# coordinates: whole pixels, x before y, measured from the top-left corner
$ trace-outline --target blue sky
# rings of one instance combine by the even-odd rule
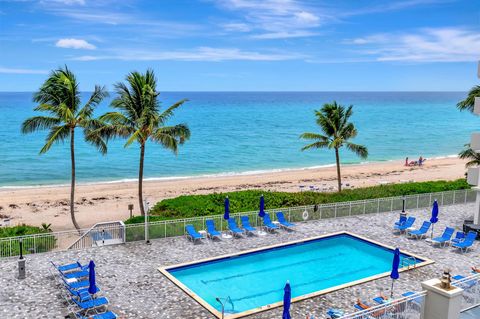
[[[111,88],[113,83],[121,81],[129,71],[153,68],[159,79],[159,89],[163,91],[231,91],[268,90],[317,91],[351,91],[466,90],[479,82],[476,76],[476,64],[480,56],[480,3],[476,0],[410,0],[398,1],[376,0],[177,0],[140,1],[128,0],[78,0],[8,1],[0,0],[0,91],[31,91],[39,87],[51,69],[66,64],[77,73],[82,90],[91,90],[94,84],[101,84]]]

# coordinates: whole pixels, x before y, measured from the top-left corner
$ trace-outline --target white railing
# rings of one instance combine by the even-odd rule
[[[478,306],[480,306],[480,274],[475,274],[452,282],[452,286],[453,285],[462,289],[463,290],[462,312]]]
[[[75,242],[68,247],[68,249],[77,249],[89,247],[101,246],[117,244],[121,244],[126,242],[125,225],[122,221],[114,221],[112,222],[106,222],[98,223],[93,226],[87,231],[82,234]]]
[[[426,293],[425,291],[422,292],[416,293],[410,296],[390,301],[383,304],[371,307],[367,309],[351,313],[338,318],[340,319],[375,319],[379,318],[398,319],[422,319],[422,309],[424,304]]]
[[[16,237],[0,238],[0,257],[19,256],[19,241],[23,240],[23,254],[38,253],[54,250],[81,249],[101,245],[107,243],[105,233],[114,234],[115,240],[126,242],[145,240],[145,227],[143,223],[125,225],[115,222],[116,224],[104,223],[103,231],[94,236],[86,236],[92,228],[88,229],[46,233]],[[268,210],[273,221],[277,218],[272,212],[283,211],[287,219],[292,222],[337,218],[376,213],[394,212],[402,209],[402,196],[346,202],[271,209]],[[184,235],[185,225],[192,224],[198,229],[205,229],[205,219],[213,219],[218,230],[224,231],[227,227],[222,215],[215,215],[181,219],[149,222],[149,239],[161,238]],[[439,204],[443,206],[466,203],[475,201],[476,192],[472,190],[459,190],[445,192],[410,195],[405,197],[406,210],[429,208],[434,199],[438,199]],[[260,226],[260,219],[256,211],[229,214],[239,222],[240,216],[249,216],[251,224],[255,227]]]

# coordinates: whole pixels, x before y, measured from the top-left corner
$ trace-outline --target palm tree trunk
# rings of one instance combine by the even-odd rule
[[[141,144],[140,160],[139,169],[138,191],[139,205],[142,217],[143,216],[145,216],[145,212],[143,202],[143,178],[144,160],[145,148],[145,144]]]
[[[335,148],[336,165],[337,171],[338,190],[338,192],[341,192],[342,182],[341,183],[341,178],[340,161],[339,152],[338,148]]]
[[[74,209],[75,199],[74,195],[75,193],[75,161],[74,140],[74,128],[72,128],[70,133],[71,137],[70,149],[71,155],[71,182],[70,203],[70,211],[72,222],[75,228],[78,230],[80,229],[75,217],[75,213]]]

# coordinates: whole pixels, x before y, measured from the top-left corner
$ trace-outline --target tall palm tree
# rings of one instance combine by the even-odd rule
[[[148,69],[144,75],[138,72],[132,72],[126,76],[126,83],[119,83],[115,84],[115,88],[116,96],[110,105],[119,111],[115,112],[110,112],[103,115],[98,119],[105,123],[103,127],[97,130],[93,135],[97,134],[107,139],[118,137],[126,138],[127,140],[124,146],[127,147],[136,141],[140,147],[140,154],[138,178],[138,191],[139,205],[142,215],[145,215],[143,200],[143,182],[144,160],[147,141],[151,141],[159,144],[177,154],[178,146],[184,143],[190,136],[190,130],[186,124],[179,124],[171,126],[167,124],[168,119],[173,116],[175,110],[188,100],[184,99],[177,102],[160,113],[159,93],[156,88],[156,79],[153,70]]]
[[[365,146],[349,142],[349,140],[357,136],[357,130],[353,124],[349,120],[353,113],[351,105],[347,108],[334,102],[332,103],[327,103],[319,110],[315,110],[316,121],[322,132],[323,133],[304,133],[300,135],[300,139],[313,140],[314,142],[303,147],[302,151],[309,149],[319,149],[323,148],[334,149],[336,162],[338,186],[338,190],[340,193],[342,184],[341,181],[340,156],[339,152],[340,148],[344,146],[349,150],[353,152],[361,158],[367,158],[368,154],[368,150]]]
[[[472,88],[469,92],[467,98],[457,103],[457,108],[462,111],[467,110],[473,113],[475,101],[475,97],[480,97],[480,85],[477,85]]]
[[[38,92],[34,93],[33,101],[40,104],[33,110],[47,113],[47,115],[36,116],[29,118],[22,123],[21,131],[25,134],[43,130],[48,130],[45,144],[40,151],[40,155],[46,153],[54,143],[64,142],[69,139],[70,145],[71,173],[70,208],[71,219],[76,229],[80,228],[76,220],[74,208],[75,200],[75,132],[76,128],[81,128],[86,132],[85,137],[86,141],[94,145],[102,154],[106,154],[106,145],[103,140],[96,136],[87,134],[89,131],[97,128],[100,123],[92,118],[95,107],[109,94],[104,87],[96,86],[88,101],[82,107],[81,102],[81,96],[75,75],[66,67],[54,70],[40,88]]]
[[[465,164],[465,167],[469,167],[476,166],[480,165],[480,153],[475,152],[474,150],[470,148],[470,144],[465,144],[465,149],[460,152],[459,154],[459,158],[462,159],[466,159],[470,160]]]

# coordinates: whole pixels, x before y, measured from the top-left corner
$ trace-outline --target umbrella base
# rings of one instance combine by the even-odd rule
[[[228,234],[222,234],[222,238],[225,239],[230,239],[234,237]]]

